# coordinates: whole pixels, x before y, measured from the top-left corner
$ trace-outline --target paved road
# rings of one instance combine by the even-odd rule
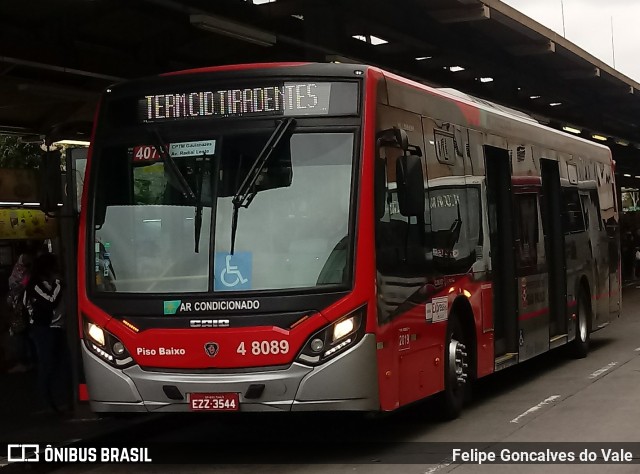
[[[523,442],[595,442],[598,449],[603,442],[639,442],[636,451],[640,451],[640,288],[631,287],[625,291],[623,315],[606,328],[592,336],[592,352],[586,359],[572,360],[560,352],[551,353],[480,381],[475,388],[475,400],[458,419],[444,424],[429,417],[430,402],[416,405],[391,416],[370,420],[355,416],[335,415],[268,416],[264,415],[217,417],[186,416],[172,417],[143,439],[123,437],[122,441],[136,445],[159,442],[168,447],[181,443],[208,443],[193,449],[215,449],[220,446],[243,462],[257,461],[263,464],[152,466],[136,466],[135,472],[202,472],[247,473],[255,471],[281,473],[352,473],[356,472],[439,473],[529,473],[548,472],[571,473],[640,473],[640,465],[517,465],[512,464],[476,465],[451,462],[445,453],[425,460],[424,451],[434,442],[479,442],[486,446],[498,443]],[[76,465],[62,468],[55,472],[106,474],[132,472],[132,465]],[[267,460],[250,458],[251,450],[266,446],[275,454]],[[338,440],[320,457],[311,455],[318,452],[317,446],[330,440]],[[451,450],[447,448],[442,450],[450,456]],[[186,450],[191,444],[181,444]]]

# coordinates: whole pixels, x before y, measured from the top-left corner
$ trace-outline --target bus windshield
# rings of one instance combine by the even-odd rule
[[[234,198],[273,132],[272,130],[217,134],[206,132],[161,137],[156,131],[94,150],[94,160],[98,169],[94,177],[93,236],[95,260],[94,292],[163,293],[278,290],[333,285],[348,286],[350,275],[348,257],[350,245],[349,221],[355,134],[351,131],[310,132],[294,129],[280,139],[252,185],[250,203],[238,209],[234,233]]]

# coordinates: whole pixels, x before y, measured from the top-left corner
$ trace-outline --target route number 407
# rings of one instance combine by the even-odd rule
[[[256,356],[265,355],[287,354],[289,351],[289,343],[285,340],[273,340],[269,341],[252,341],[250,350],[252,355]],[[246,355],[248,350],[245,346],[245,342],[243,340],[237,348],[236,352],[244,356]]]

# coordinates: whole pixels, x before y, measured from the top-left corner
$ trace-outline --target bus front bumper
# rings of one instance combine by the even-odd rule
[[[190,410],[188,399],[190,393],[239,393],[240,411],[324,411],[337,410],[360,411],[378,411],[379,407],[375,336],[367,333],[358,344],[337,357],[319,366],[312,367],[295,362],[285,369],[258,369],[248,372],[224,373],[181,373],[144,370],[137,365],[123,370],[111,367],[89,351],[83,344],[83,361],[92,410],[96,412],[181,412]],[[258,398],[249,398],[245,396],[251,385],[264,385],[264,389]],[[172,398],[167,397],[165,386],[176,387],[168,390]],[[176,390],[182,399],[176,401]]]

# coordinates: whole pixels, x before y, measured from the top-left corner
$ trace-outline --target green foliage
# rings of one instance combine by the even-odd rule
[[[43,153],[38,144],[24,143],[20,143],[19,137],[6,135],[0,135],[0,168],[38,168],[40,157]]]

